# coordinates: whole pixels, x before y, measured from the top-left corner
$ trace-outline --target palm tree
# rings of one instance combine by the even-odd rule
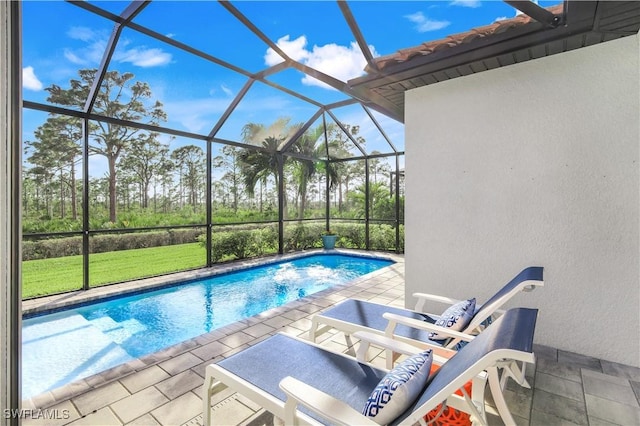
[[[267,149],[268,153],[246,150],[242,152],[239,156],[243,178],[247,193],[250,197],[254,197],[256,185],[259,181],[261,185],[260,204],[262,211],[262,187],[270,175],[274,176],[275,184],[278,189],[279,185],[278,161],[282,158],[278,152],[284,142],[298,129],[300,125],[290,125],[290,117],[281,117],[268,126],[260,123],[247,123],[242,129],[242,142],[252,145],[259,145]],[[283,191],[284,216],[287,216],[287,204],[286,191]]]
[[[300,202],[298,206],[298,219],[303,219],[307,201],[308,183],[315,174],[317,170],[316,166],[318,163],[310,159],[304,159],[296,158],[295,160],[297,167],[296,173],[298,178],[298,193],[300,197]],[[313,158],[320,157],[323,153],[324,145],[316,143],[324,136],[324,128],[322,124],[316,127],[308,130],[291,146],[291,151]]]
[[[394,203],[390,202],[390,194],[388,189],[384,183],[379,182],[369,184],[369,217],[377,219],[392,219],[396,216],[393,207]],[[349,195],[355,206],[356,217],[361,218],[365,218],[366,214],[366,185],[362,184],[357,186],[353,192]]]
[[[243,178],[243,182],[248,195],[251,197],[255,197],[255,187],[258,182],[265,182],[268,177],[273,175],[276,187],[279,188],[279,168],[277,150],[282,140],[272,136],[269,136],[263,140],[261,145],[268,150],[268,153],[247,149],[240,152],[238,158],[240,165],[240,172]],[[286,216],[286,194],[283,193],[285,209]]]

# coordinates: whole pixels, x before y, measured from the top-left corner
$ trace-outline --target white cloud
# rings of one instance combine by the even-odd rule
[[[363,75],[366,64],[366,60],[356,42],[352,42],[348,47],[335,44],[329,44],[322,46],[314,46],[306,61],[306,65],[345,82],[353,78]],[[306,75],[302,80],[303,84],[327,87],[325,84],[314,78]],[[378,56],[373,46],[368,46],[374,56]]]
[[[42,90],[43,86],[42,82],[38,79],[36,75],[32,66],[24,67],[22,71],[23,87],[30,90],[37,91]]]
[[[230,97],[234,95],[233,91],[227,86],[225,84],[221,84],[220,88],[226,95]]]
[[[71,27],[67,32],[67,36],[73,39],[84,41],[86,42],[95,41],[98,36],[96,32],[92,29],[87,27]]]
[[[213,96],[217,96],[220,90],[221,91],[228,97],[233,97],[235,94],[232,89],[229,88],[226,84],[222,83],[220,83],[219,88],[215,87],[213,87],[208,91],[209,95]]]
[[[508,19],[510,19],[506,16],[501,16],[496,18],[495,17],[494,23],[497,22]]]
[[[363,75],[366,64],[366,60],[356,42],[352,42],[349,46],[343,46],[332,43],[320,46],[314,45],[311,50],[307,49],[307,37],[303,35],[291,41],[290,36],[287,35],[278,39],[277,44],[290,58],[324,73],[345,82],[350,79]],[[270,47],[264,56],[266,65],[273,66],[284,60]],[[305,76],[302,80],[302,84],[319,86],[325,88],[332,88],[324,83],[310,76]],[[373,56],[379,56],[373,46],[369,46]]]
[[[439,30],[444,28],[450,25],[450,21],[441,21],[429,19],[420,11],[413,14],[405,15],[407,19],[415,24],[415,29],[420,33]]]
[[[85,60],[80,58],[76,53],[69,49],[64,49],[64,55],[67,60],[75,64],[80,65],[88,65],[90,61]]]
[[[171,100],[164,102],[164,109],[171,121],[178,122],[187,130],[195,133],[204,132],[208,133],[214,126],[218,118],[226,109],[229,103],[228,99],[201,98],[195,99],[172,101]]]
[[[137,66],[145,68],[149,67],[160,66],[170,63],[172,59],[172,55],[157,48],[146,49],[144,48],[134,48],[130,49],[126,49],[115,56],[114,59],[120,62],[129,62]]]
[[[455,6],[459,6],[472,8],[476,8],[481,6],[480,0],[453,0],[450,4]]]
[[[92,66],[100,63],[103,57],[109,37],[108,33],[104,31],[98,31],[85,27],[71,27],[67,32],[67,36],[72,39],[81,41],[86,43],[86,46],[77,48],[64,48],[64,55],[67,60],[74,64],[84,66]],[[147,48],[144,46],[130,47],[131,41],[124,39],[120,39],[112,61],[119,62],[128,62],[143,68],[166,65],[172,61],[172,55],[158,48]]]
[[[286,35],[277,40],[276,44],[280,49],[292,59],[296,61],[302,61],[308,57],[309,53],[306,49],[307,40],[305,36],[303,35],[294,40],[290,41],[290,35]],[[264,57],[266,65],[271,66],[275,65],[284,61],[272,48],[268,48]]]
[[[74,64],[84,66],[94,65],[100,62],[107,44],[108,34],[103,31],[98,31],[85,27],[71,27],[67,32],[67,36],[72,39],[81,41],[87,44],[85,47],[75,49],[65,48],[64,53],[65,58]]]

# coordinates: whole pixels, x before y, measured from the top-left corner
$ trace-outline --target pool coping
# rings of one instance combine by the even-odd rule
[[[106,287],[121,287],[109,292],[89,295],[84,299],[74,294],[72,298],[65,294],[44,297],[41,304],[30,309],[48,310],[127,293],[164,286],[180,281],[206,277],[270,263],[324,253],[388,259],[395,263],[364,275],[345,283],[339,284],[285,304],[181,342],[158,351],[115,366],[99,373],[22,400],[23,406],[40,409],[49,407],[63,400],[69,399],[110,382],[119,380],[123,377],[168,360],[189,351],[202,344],[236,331],[239,325],[250,323],[256,324],[277,313],[294,309],[298,306],[340,291],[378,275],[384,274],[393,268],[404,267],[404,254],[376,251],[363,251],[347,249],[315,249],[305,251],[237,262],[205,268],[107,286]],[[94,290],[100,290],[105,288],[99,287]],[[82,293],[92,292],[88,290]]]
[[[343,254],[353,256],[393,259],[389,256],[398,256],[393,253],[374,251],[364,251],[348,249],[313,249],[299,252],[268,256],[250,259],[215,265],[208,267],[172,273],[129,281],[122,283],[104,285],[85,290],[81,290],[29,299],[22,302],[22,316],[29,316],[46,313],[92,302],[111,297],[120,296],[130,293],[143,292],[173,285],[181,282],[200,279],[229,273],[248,268],[320,254]]]

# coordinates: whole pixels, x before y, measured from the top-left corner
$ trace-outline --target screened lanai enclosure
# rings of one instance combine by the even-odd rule
[[[22,297],[29,298],[209,266],[217,263],[321,247],[322,233],[337,233],[337,248],[404,252],[404,93],[408,90],[612,40],[637,33],[638,2],[610,1],[527,1],[481,2],[460,0],[424,2],[354,2],[336,1],[239,2],[103,1],[31,2],[21,3],[22,107]]]
[[[335,66],[336,74],[320,70],[290,47],[306,41],[273,31],[260,14],[260,3],[196,2],[25,2],[22,6],[24,35],[40,34],[48,40],[26,36],[23,42],[23,299],[208,266],[215,263],[322,247],[321,235],[328,232],[338,234],[337,247],[403,252],[404,155],[403,126],[397,114],[347,86],[346,79],[362,75],[373,54],[365,41],[348,4],[332,2],[284,2],[277,13],[285,19],[296,17],[311,24],[318,16],[347,30],[352,40],[348,55],[358,55],[360,67],[349,75]],[[35,73],[47,66],[51,84],[41,83]],[[309,40],[309,44],[321,44],[328,40]],[[335,51],[337,64],[344,52]]]

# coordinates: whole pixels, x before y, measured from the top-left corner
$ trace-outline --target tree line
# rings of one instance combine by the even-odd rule
[[[352,138],[362,145],[367,145],[357,125],[344,125],[349,135],[334,125],[326,125],[326,147],[324,125],[309,128],[289,148],[300,157],[281,156],[277,153],[288,137],[299,130],[304,123],[293,123],[290,118],[284,117],[268,124],[249,122],[242,128],[241,141],[247,145],[263,147],[263,151],[224,145],[213,159],[212,199],[217,218],[226,216],[229,222],[247,215],[253,220],[274,219],[277,215],[280,158],[284,158],[285,217],[302,219],[318,212],[320,218],[324,213],[324,193],[327,178],[334,197],[332,208],[343,217],[364,217],[365,196],[365,161],[331,162],[311,160],[325,156],[328,151],[334,158],[348,158]],[[171,140],[163,141],[159,133],[91,119],[88,123],[88,154],[103,159],[106,175],[89,179],[89,214],[95,227],[124,227],[131,218],[157,214],[174,216],[176,223],[203,223],[206,200],[206,151],[198,144],[188,144],[171,149]],[[23,205],[25,232],[77,230],[80,222],[81,200],[85,182],[78,177],[83,157],[83,121],[79,118],[50,112],[46,121],[35,130],[32,138],[24,143],[26,166],[23,171]],[[133,74],[111,71],[106,74],[93,106],[93,113],[120,120],[156,125],[168,120],[162,102],[153,99],[149,84],[135,80]],[[393,220],[395,202],[389,164],[384,160],[372,158],[369,162],[370,184],[369,201],[373,218]],[[75,109],[83,109],[98,71],[92,69],[79,70],[79,78],[70,80],[68,88],[52,85],[46,88],[49,102]],[[159,225],[157,221],[137,223],[144,226]]]

